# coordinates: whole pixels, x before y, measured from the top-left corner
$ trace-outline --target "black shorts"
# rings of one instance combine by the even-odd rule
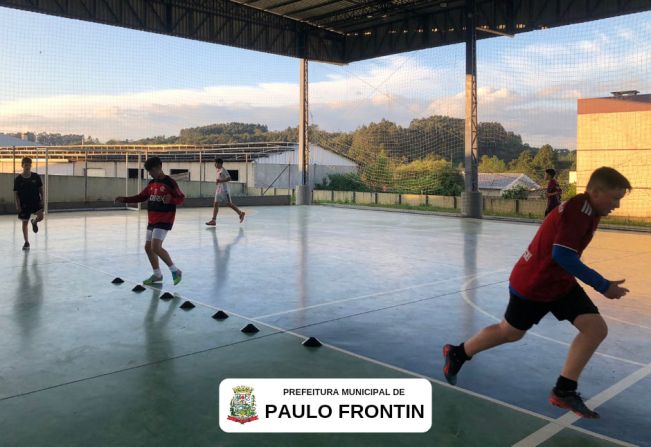
[[[18,213],[18,219],[25,221],[29,220],[31,216],[32,215],[38,213],[38,212],[43,210],[43,208],[37,205],[28,205],[24,206],[21,206],[21,212]]]
[[[582,288],[577,284],[568,294],[557,300],[550,302],[539,302],[521,298],[511,293],[509,304],[505,313],[505,319],[509,324],[517,329],[525,331],[530,329],[534,324],[538,324],[545,315],[550,311],[559,321],[566,320],[572,323],[579,315],[586,314],[599,314],[598,309]]]

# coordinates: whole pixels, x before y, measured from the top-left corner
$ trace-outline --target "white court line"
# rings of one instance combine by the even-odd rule
[[[456,387],[438,379],[411,371],[368,357],[338,347],[327,343],[322,343],[325,347],[361,360],[365,361],[399,372],[415,377],[423,378],[439,385],[476,398],[510,409],[514,411],[545,420],[551,425],[561,425],[561,430],[565,428],[580,432],[596,438],[604,440],[619,445],[627,447],[631,447],[633,445],[623,441],[582,428],[570,424],[564,425],[564,422],[530,410],[487,396],[465,389]],[[227,309],[221,308],[192,299],[189,299],[180,294],[175,294],[175,296],[184,300],[188,300],[198,305],[214,310],[222,310],[229,314],[244,320],[248,320],[276,331],[294,336],[303,340],[307,339],[307,337],[292,331],[281,328],[259,320],[253,319]],[[114,274],[75,261],[71,261],[59,255],[52,255],[83,268],[96,271],[110,277],[115,275]],[[153,287],[145,286],[151,290],[161,292],[164,290]],[[124,282],[135,284],[140,284],[140,282],[127,279]]]
[[[466,278],[468,277],[464,275],[456,277],[416,285],[397,289],[370,294],[336,300],[308,306],[277,312],[255,317],[252,318],[261,319],[302,311],[336,304],[369,298],[401,292],[438,284],[449,281],[455,281]],[[497,270],[469,276],[473,280],[483,276],[507,271],[504,269]],[[450,293],[456,293],[454,290]]]
[[[635,447],[635,445],[569,424],[563,425],[563,422],[533,411],[522,408],[512,404],[462,388],[458,388],[438,379],[408,370],[368,357],[322,342],[323,346],[336,351],[370,363],[374,364],[415,377],[423,378],[444,387],[505,407],[515,411],[548,421],[548,425],[560,425],[560,430],[565,428],[574,430],[619,445],[627,447]],[[306,340],[307,337],[289,330],[285,329],[221,308],[205,303],[187,298],[179,294],[174,294],[184,300],[188,300],[205,307],[214,310],[222,310],[229,314],[242,319],[250,321],[277,331],[280,333],[285,333]]]
[[[651,374],[651,363],[650,363],[611,386],[587,401],[586,405],[591,408],[596,408],[621,393],[628,388]],[[555,423],[550,423],[513,445],[513,447],[534,447],[541,444],[561,431],[563,427]],[[572,424],[582,418],[571,412],[568,412],[554,421],[563,424]]]
[[[631,322],[617,318],[611,316],[605,315],[601,315],[605,318],[620,322],[624,324],[638,327],[644,329],[651,330],[651,327]]]
[[[469,286],[469,283],[473,280],[468,280],[464,285],[460,292],[463,300],[477,311],[487,316],[495,321],[499,322],[503,319],[486,311],[476,304],[468,297],[468,291],[466,290]],[[607,358],[639,366],[646,366],[646,364],[644,363],[622,358],[597,351],[594,354]],[[527,334],[552,342],[570,347],[570,343],[565,342],[549,337],[543,335],[530,330],[526,332]]]

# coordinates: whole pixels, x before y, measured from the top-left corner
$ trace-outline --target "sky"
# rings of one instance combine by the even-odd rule
[[[14,10],[0,7],[0,132],[37,131],[91,135],[103,141],[113,138],[132,139],[158,135],[177,135],[182,128],[234,121],[267,124],[273,131],[297,125],[299,60],[212,44]],[[580,98],[608,96],[611,91],[635,89],[651,94],[651,16],[649,12],[571,26],[520,34],[513,38],[500,37],[478,41],[479,121],[498,121],[533,146],[551,144],[555,147],[574,148],[576,144],[576,101]],[[384,118],[407,127],[412,119],[441,114],[463,119],[465,58],[463,45],[454,45],[364,61],[343,66],[311,62],[309,66],[310,121],[327,131],[348,131]]]

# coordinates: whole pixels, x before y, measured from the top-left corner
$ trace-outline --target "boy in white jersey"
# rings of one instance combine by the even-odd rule
[[[233,204],[228,183],[231,179],[230,175],[227,170],[223,166],[223,161],[220,157],[215,160],[215,166],[217,170],[216,187],[212,219],[205,224],[209,226],[215,226],[220,203],[225,204],[232,209],[238,214],[240,223],[244,222],[245,212],[241,211],[238,207]]]

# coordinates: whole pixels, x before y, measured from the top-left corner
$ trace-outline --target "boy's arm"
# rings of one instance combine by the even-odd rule
[[[42,208],[43,207],[45,195],[44,197],[44,190],[43,186],[40,186],[39,189],[39,204]]]
[[[19,196],[17,191],[15,191],[15,203],[17,211],[21,212],[21,205]]]
[[[116,202],[123,203],[135,203],[147,201],[150,195],[149,190],[149,184],[138,194],[133,196],[120,196],[115,199]]]
[[[174,187],[172,190],[170,201],[169,203],[176,205],[180,205],[183,204],[185,197],[184,193],[182,191],[176,182],[174,180]]]
[[[589,285],[608,298],[613,299],[618,299],[629,293],[628,289],[620,286],[625,280],[610,281],[604,278],[597,272],[591,269],[580,260],[577,252],[572,249],[558,245],[554,245],[552,251],[553,260],[569,273]]]
[[[560,245],[554,244],[552,250],[552,256],[555,262],[568,272],[585,283],[589,285],[599,292],[603,294],[607,291],[610,286],[610,282],[597,272],[586,265],[581,261],[576,251],[570,248]]]

